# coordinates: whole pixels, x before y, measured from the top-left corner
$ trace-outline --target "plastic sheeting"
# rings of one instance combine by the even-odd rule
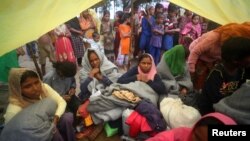
[[[0,56],[18,47],[23,45],[28,42],[35,40],[45,33],[53,29],[62,23],[64,23],[88,8],[101,1],[102,0],[1,0],[0,9]]]
[[[250,1],[248,0],[168,0],[171,2],[184,8],[194,12],[195,13],[213,21],[222,25],[233,22],[241,23],[243,22],[250,21],[250,7],[249,9]]]

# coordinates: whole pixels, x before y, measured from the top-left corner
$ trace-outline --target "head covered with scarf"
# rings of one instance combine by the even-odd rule
[[[139,63],[140,65],[140,60],[141,62],[144,58],[148,58],[147,57],[151,59],[151,63],[152,63],[150,70],[148,71],[150,72],[144,73],[139,65],[138,64],[138,72],[140,75],[144,75],[145,76],[150,80],[154,80],[155,75],[157,72],[155,64],[153,58],[150,54],[146,53],[142,54],[141,58],[139,58]]]
[[[177,45],[175,46],[169,50],[165,52],[163,56],[164,56],[165,61],[169,68],[173,76],[181,75],[184,74],[185,66],[185,57],[186,55],[184,46],[181,45]]]
[[[110,61],[107,58],[104,54],[99,51],[94,49],[88,48],[85,52],[85,54],[83,58],[83,66],[81,70],[80,71],[80,81],[81,83],[85,81],[88,78],[89,74],[93,68],[92,67],[90,63],[89,57],[89,53],[92,52],[94,52],[98,57],[100,61],[100,65],[99,68],[102,75],[107,77],[108,78],[113,82],[116,82],[119,77],[122,74],[118,73],[118,67],[115,65]],[[97,82],[98,82],[95,78],[93,79]],[[94,84],[97,85],[97,84],[98,83]],[[92,84],[91,84],[89,85],[94,85]]]
[[[9,79],[9,92],[10,94],[9,99],[9,103],[20,106],[20,107],[24,108],[31,104],[35,103],[36,102],[40,100],[30,99],[28,98],[23,96],[21,86],[21,80],[24,73],[28,71],[31,71],[37,74],[37,78],[39,78],[42,89],[41,88],[40,98],[45,98],[46,96],[46,91],[41,80],[40,80],[39,76],[35,71],[25,68],[13,68],[10,70]]]

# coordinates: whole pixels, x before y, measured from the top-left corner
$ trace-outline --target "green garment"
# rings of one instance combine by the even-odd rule
[[[165,61],[167,64],[173,76],[182,75],[184,73],[185,59],[185,51],[184,46],[180,45],[177,45],[175,46],[169,50],[164,53],[164,57]]]
[[[13,68],[19,67],[17,55],[16,50],[14,50],[10,52],[5,54],[6,55],[0,56],[0,82],[6,82],[7,84],[8,80],[8,77],[10,69]]]

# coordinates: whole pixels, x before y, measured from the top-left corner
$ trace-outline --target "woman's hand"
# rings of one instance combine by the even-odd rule
[[[75,88],[71,88],[68,92],[68,95],[72,96],[73,95],[74,95],[76,91]]]
[[[95,73],[95,78],[100,81],[101,80],[103,79],[103,75],[102,77],[101,73],[97,73],[96,75]]]
[[[57,115],[55,115],[53,121],[53,122],[56,126],[59,120],[59,116]]]
[[[99,71],[99,68],[94,68],[90,71],[89,76],[92,78],[94,78],[97,73],[99,73],[100,69]]]

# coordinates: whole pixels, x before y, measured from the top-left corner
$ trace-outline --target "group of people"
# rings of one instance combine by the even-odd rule
[[[79,19],[75,18],[55,29],[55,32],[58,36],[55,42],[56,52],[56,59],[53,63],[54,69],[44,74],[43,80],[35,71],[25,68],[12,68],[9,75],[9,103],[5,115],[5,126],[0,136],[0,140],[17,140],[21,137],[25,140],[31,140],[76,141],[75,133],[78,133],[78,137],[84,136],[85,131],[96,125],[103,124],[117,130],[119,135],[124,135],[141,140],[163,140],[167,138],[175,140],[184,140],[201,139],[202,133],[207,134],[207,130],[203,125],[216,124],[250,124],[248,98],[247,94],[250,90],[250,85],[248,81],[250,77],[250,34],[250,22],[240,24],[231,23],[202,34],[202,29],[199,23],[199,16],[194,14],[190,16],[189,10],[186,18],[181,19],[187,24],[179,24],[183,27],[178,27],[176,21],[176,7],[169,6],[166,22],[161,4],[156,4],[155,8],[151,6],[146,6],[146,14],[141,20],[142,28],[139,45],[141,51],[136,65],[131,68],[127,68],[130,50],[131,28],[129,24],[131,15],[127,13],[117,12],[116,15],[120,22],[115,24],[115,29],[109,21],[109,12],[104,12],[99,35],[96,21],[84,10]],[[177,121],[173,117],[175,113],[185,113],[177,110],[184,110],[188,107],[194,116],[182,116],[189,118]],[[53,45],[49,33],[39,38],[38,43],[49,42],[49,46]],[[192,94],[194,94],[195,105],[185,103],[185,99]],[[76,84],[75,76],[79,65],[82,66],[79,72],[80,84]],[[123,75],[119,70],[119,59],[127,70]],[[174,37],[177,32],[179,36],[178,44],[174,46]],[[98,44],[101,35],[106,47]],[[116,31],[115,39],[111,38],[113,27]],[[76,85],[80,85],[80,93],[76,93]],[[84,42],[90,43],[90,47],[84,48]],[[65,50],[66,45],[72,49],[62,51],[61,45]],[[178,103],[183,108],[174,108]],[[181,97],[180,102],[172,102]],[[84,129],[78,129],[79,125],[83,125]],[[187,16],[192,17],[188,22]],[[117,44],[117,37],[120,43]],[[160,53],[163,48],[164,52]]]

